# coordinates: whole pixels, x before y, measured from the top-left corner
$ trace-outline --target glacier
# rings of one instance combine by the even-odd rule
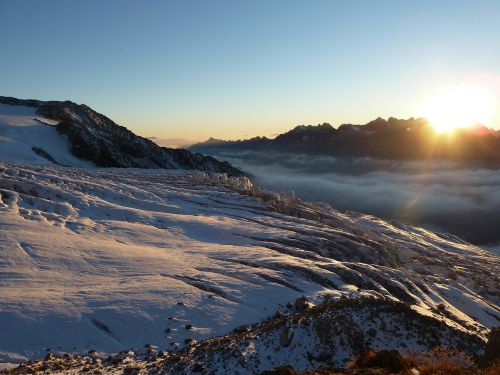
[[[327,204],[303,202],[289,194],[262,191],[246,177],[228,177],[223,174],[180,170],[84,168],[0,162],[0,361],[20,362],[45,356],[46,351],[86,353],[90,350],[113,353],[150,344],[171,352],[182,351],[189,343],[226,335],[238,327],[261,322],[288,313],[290,303],[303,296],[314,306],[326,302],[366,298],[403,304],[420,316],[442,322],[456,333],[484,343],[488,330],[499,323],[498,279],[499,257],[456,237],[356,213],[339,212]],[[384,345],[390,347],[395,338],[385,334]],[[405,345],[416,347],[413,339],[408,339]],[[308,368],[306,360],[296,368]]]

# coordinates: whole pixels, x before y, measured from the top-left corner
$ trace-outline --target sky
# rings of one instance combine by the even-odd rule
[[[266,0],[244,1],[134,1],[119,0],[56,1],[0,1],[0,32],[3,37],[0,49],[0,95],[47,100],[69,100],[86,104],[140,135],[178,142],[200,140],[210,137],[233,139],[281,133],[297,125],[328,122],[335,126],[345,123],[365,123],[377,117],[419,117],[431,97],[440,91],[461,85],[481,86],[492,93],[494,108],[486,126],[500,129],[500,0],[452,1],[394,1],[388,0],[318,1]]]

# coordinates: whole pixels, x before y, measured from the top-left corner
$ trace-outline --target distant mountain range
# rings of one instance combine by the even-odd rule
[[[244,174],[226,162],[220,162],[212,157],[195,153],[182,149],[173,149],[162,147],[150,140],[136,135],[125,127],[116,124],[105,116],[96,112],[86,105],[79,105],[69,101],[51,101],[25,100],[0,96],[0,160],[19,162],[38,162],[77,166],[149,168],[188,169],[226,173],[232,176],[239,176]]]
[[[344,124],[337,128],[327,123],[315,126],[309,125],[301,125],[273,139],[263,137],[234,141],[227,141],[211,138],[205,142],[199,143],[191,146],[189,150],[202,151],[241,150],[264,151],[310,154],[321,154],[348,157],[369,157],[387,159],[422,160],[432,158],[471,163],[489,163],[496,164],[500,163],[500,132],[488,128],[480,124],[466,128],[458,128],[448,133],[438,133],[428,121],[422,118],[398,119],[391,117],[386,120],[380,117],[364,125]]]

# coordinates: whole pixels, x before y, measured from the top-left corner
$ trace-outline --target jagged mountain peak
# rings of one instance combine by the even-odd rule
[[[194,144],[190,149],[211,153],[215,149],[221,151],[225,148],[242,151],[254,151],[329,155],[337,157],[368,157],[377,159],[408,160],[444,160],[465,165],[496,166],[500,165],[500,131],[489,129],[483,125],[479,125],[455,129],[451,135],[445,132],[440,134],[429,121],[424,118],[411,117],[407,119],[399,119],[395,117],[384,118],[379,117],[363,125],[349,124],[342,124],[337,129],[327,123],[319,125],[300,125],[272,139],[233,141]]]
[[[330,124],[325,122],[325,123],[314,125],[299,125],[292,129],[290,132],[298,132],[305,131],[310,130],[308,131],[323,130],[330,130],[335,128]]]
[[[125,127],[116,124],[109,118],[84,104],[79,104],[69,101],[54,101],[24,100],[11,97],[0,97],[0,124],[5,130],[6,136],[0,140],[11,145],[17,143],[24,153],[20,152],[19,148],[6,153],[4,160],[16,161],[39,161],[40,158],[63,165],[82,166],[86,163],[101,167],[166,168],[192,169],[225,173],[236,176],[244,174],[226,162],[220,162],[214,158],[192,153],[186,150],[161,147],[152,141],[136,135]],[[2,116],[2,110],[12,112],[13,107],[19,111],[8,116]],[[43,134],[43,139],[38,138],[35,133]],[[30,127],[31,128],[19,127],[20,123]],[[76,158],[81,162],[75,162]]]

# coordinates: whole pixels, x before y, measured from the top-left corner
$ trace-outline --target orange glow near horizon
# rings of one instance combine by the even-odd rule
[[[436,93],[430,97],[423,109],[423,114],[431,123],[438,132],[447,132],[460,127],[465,127],[480,123],[483,124],[488,124],[491,120],[494,114],[495,107],[493,94],[487,89],[479,86],[463,86],[445,89]]]

